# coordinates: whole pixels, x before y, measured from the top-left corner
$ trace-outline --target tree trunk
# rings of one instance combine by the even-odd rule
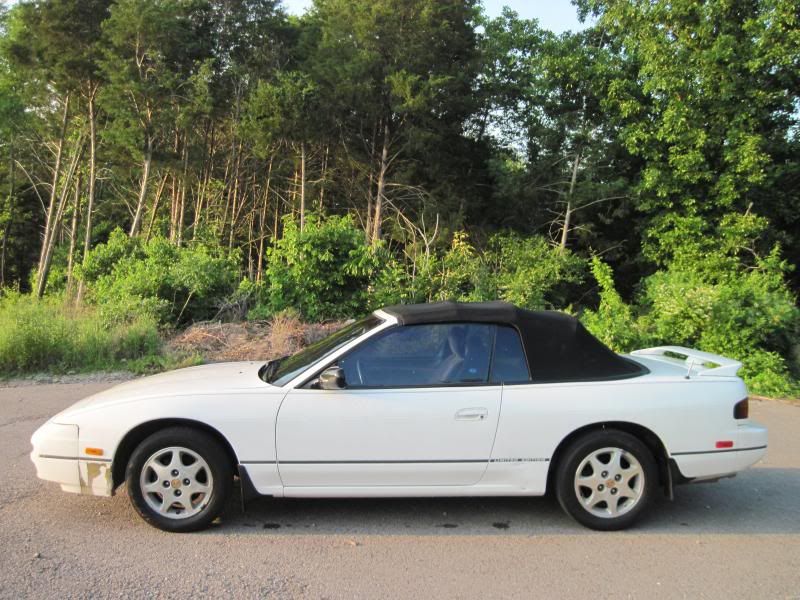
[[[577,151],[573,164],[570,186],[568,193],[564,221],[560,243],[559,252],[563,252],[566,248],[570,224],[573,208],[572,203],[574,192],[576,186],[577,174],[581,159],[581,153]]]
[[[389,125],[387,120],[384,124],[384,131],[380,166],[378,176],[377,188],[375,202],[372,243],[374,246],[378,243],[382,235],[382,213],[385,196],[386,175],[388,170]]]
[[[41,298],[44,294],[51,264],[52,256],[56,235],[57,224],[61,222],[63,215],[70,183],[75,173],[83,152],[84,141],[82,138],[78,140],[76,149],[66,176],[53,218],[53,225],[50,229],[49,236],[46,236],[43,259],[43,263],[39,273],[36,292],[37,297]]]
[[[76,182],[74,192],[73,211],[70,229],[70,238],[68,255],[67,274],[67,282],[66,286],[67,296],[71,296],[73,284],[73,277],[74,255],[80,211],[80,206],[81,202],[80,195],[82,179],[80,173]]]
[[[175,169],[170,169],[171,174],[170,177],[171,180],[170,193],[171,200],[170,207],[169,241],[175,243],[177,239],[177,224],[179,208],[178,209],[179,199],[179,180],[177,175]],[[180,139],[179,132],[174,131],[173,152],[176,156],[180,148]]]
[[[188,148],[186,143],[184,143],[183,154],[183,162],[181,184],[180,189],[178,222],[177,225],[177,244],[179,247],[182,243],[183,235],[183,227],[185,216],[185,207],[188,171]]]
[[[88,99],[88,111],[90,138],[89,175],[85,225],[84,250],[83,248],[82,264],[84,264],[91,248],[92,228],[92,221],[95,197],[96,173],[96,124],[95,103],[96,87],[91,92]],[[81,303],[84,291],[84,282],[82,278],[78,284],[78,288],[76,302]]]
[[[149,241],[151,237],[160,202],[166,182],[168,178],[168,174],[164,174],[158,186],[153,203],[151,215],[145,236],[145,241]]]
[[[206,195],[210,179],[213,172],[213,164],[215,144],[215,132],[214,123],[212,122],[207,126],[204,144],[204,157],[201,183],[198,190],[198,196],[195,203],[192,230],[192,240],[196,239],[201,222],[202,213],[206,203]]]
[[[294,164],[294,168],[291,183],[289,187],[289,205],[291,212],[293,219],[294,217],[297,204],[298,188],[298,178],[299,180],[298,170]]]
[[[377,122],[373,128],[373,134],[371,139],[369,165],[367,204],[365,230],[365,238],[367,243],[371,242],[372,235],[373,203],[373,191],[374,177],[375,153],[378,124]]]
[[[240,185],[241,156],[242,152],[242,143],[240,140],[236,152],[236,159],[234,163],[233,186],[231,208],[231,226],[228,245],[231,250],[234,244],[236,223],[238,219],[238,214],[241,209],[239,205]]]
[[[273,161],[270,157],[263,202],[259,223],[259,243],[257,259],[256,282],[260,282],[263,276],[264,254],[264,250],[266,233],[266,222],[269,198]]]
[[[46,251],[51,235],[51,231],[54,227],[53,219],[56,203],[58,183],[59,178],[68,121],[69,117],[70,96],[68,93],[64,99],[64,106],[57,148],[56,157],[46,218],[45,227],[37,270],[37,276],[36,291],[38,298],[43,294],[44,286],[42,282],[42,275],[44,268]]]
[[[229,249],[232,249],[234,240],[237,211],[237,200],[239,180],[241,142],[237,140],[237,130],[235,124],[239,122],[242,94],[243,96],[243,83],[240,81],[234,85],[234,106],[233,117],[230,123],[230,167],[232,170],[232,187],[228,178],[228,175],[231,171],[226,168],[225,182],[227,191],[227,199],[225,211],[227,216],[228,207],[231,207],[231,227],[229,235],[228,244]],[[224,236],[226,220],[223,218],[221,230],[224,241]]]
[[[7,216],[3,231],[2,244],[0,251],[0,287],[5,286],[5,273],[7,245],[10,229],[13,222],[15,182],[15,162],[13,145],[9,144],[9,157],[10,161],[9,168],[9,185],[6,204]]]
[[[253,243],[254,237],[253,233],[255,220],[255,210],[251,210],[248,219],[248,256],[247,260],[248,268],[248,277],[250,281],[254,280],[253,251]]]
[[[152,159],[152,136],[148,134],[146,141],[145,151],[142,175],[136,210],[129,234],[129,237],[135,237],[138,233],[140,228],[144,206],[146,200]]]
[[[273,236],[273,247],[277,247],[279,230],[280,216],[280,197],[276,198],[274,213]]]
[[[321,169],[320,185],[319,202],[318,209],[321,215],[324,205],[324,198],[325,186],[327,174],[327,169],[329,154],[329,147],[330,146],[326,145],[323,157]]]
[[[300,180],[300,231],[303,232],[305,221],[305,171],[306,163],[305,144],[301,143],[300,147],[301,151]]]

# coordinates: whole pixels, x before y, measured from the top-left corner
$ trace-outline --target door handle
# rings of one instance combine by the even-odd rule
[[[456,420],[464,420],[471,421],[484,420],[488,415],[488,410],[483,407],[475,407],[469,408],[462,409],[456,412],[455,417]]]

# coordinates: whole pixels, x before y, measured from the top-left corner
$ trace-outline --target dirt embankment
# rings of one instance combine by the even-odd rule
[[[266,360],[295,353],[302,348],[322,339],[345,324],[341,321],[318,324],[307,324],[292,316],[279,315],[268,321],[226,323],[216,322],[200,323],[193,325],[176,335],[167,342],[169,351],[201,355],[205,362],[218,362],[248,360]]]

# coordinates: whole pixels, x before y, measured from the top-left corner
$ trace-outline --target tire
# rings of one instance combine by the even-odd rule
[[[556,479],[556,494],[561,507],[578,522],[592,529],[606,531],[625,529],[633,524],[646,510],[657,489],[658,470],[654,457],[646,445],[633,435],[617,430],[610,429],[591,432],[579,438],[568,447],[557,466]]]
[[[222,511],[231,492],[233,477],[233,470],[229,457],[218,441],[206,433],[187,427],[173,427],[156,432],[145,439],[133,452],[126,469],[126,480],[128,492],[132,505],[143,519],[154,527],[171,532],[190,532],[207,528]]]

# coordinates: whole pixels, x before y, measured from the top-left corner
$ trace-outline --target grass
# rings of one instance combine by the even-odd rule
[[[62,295],[47,296],[39,301],[32,296],[10,291],[0,296],[0,379],[36,373],[56,374],[122,370],[140,374],[147,374],[200,364],[205,361],[262,360],[294,352],[340,327],[341,323],[305,324],[294,314],[282,313],[263,323],[199,323],[179,333],[166,343],[157,321],[148,315],[134,315],[124,322],[104,318],[102,312],[92,305],[77,306]]]
[[[150,317],[136,316],[123,323],[110,323],[102,319],[95,308],[86,306],[76,307],[59,295],[38,300],[28,295],[11,292],[0,297],[0,378],[38,372],[58,373],[115,370],[127,370],[139,373],[151,372],[198,362],[196,357],[165,354],[157,323]]]

